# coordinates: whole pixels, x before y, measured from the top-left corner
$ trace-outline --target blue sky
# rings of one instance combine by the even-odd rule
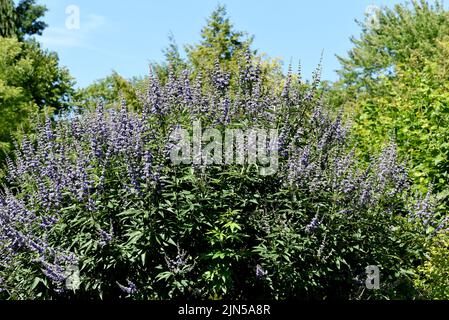
[[[359,35],[360,29],[353,19],[364,19],[364,13],[369,5],[390,6],[404,1],[388,0],[196,0],[126,0],[89,0],[40,0],[49,9],[44,20],[49,24],[42,37],[38,37],[45,47],[59,54],[61,64],[67,66],[80,87],[87,86],[95,80],[107,76],[113,69],[126,78],[145,75],[150,61],[160,61],[163,57],[162,50],[168,43],[167,36],[171,31],[181,49],[184,44],[196,43],[200,38],[200,31],[210,13],[220,3],[226,5],[229,16],[238,30],[243,30],[255,36],[254,47],[272,57],[280,58],[287,64],[291,59],[295,63],[301,59],[305,78],[309,78],[319,61],[322,51],[324,52],[323,67],[323,79],[328,80],[336,80],[335,71],[339,66],[335,54],[344,55],[351,46],[349,39],[351,35]],[[67,22],[73,21],[67,9],[71,5],[75,5],[79,10],[79,28],[67,28]]]

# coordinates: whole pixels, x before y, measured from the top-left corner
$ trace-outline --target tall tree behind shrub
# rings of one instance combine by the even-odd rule
[[[223,69],[224,75],[231,80],[231,85],[237,89],[240,84],[241,76],[253,77],[257,74],[262,75],[265,87],[269,84],[272,89],[275,83],[284,78],[282,73],[280,61],[276,59],[270,59],[260,54],[251,47],[253,38],[248,36],[246,32],[236,30],[228,15],[224,6],[218,6],[211,14],[201,32],[201,39],[199,43],[185,46],[186,58],[181,52],[173,34],[168,34],[169,45],[163,50],[164,60],[150,65],[150,72],[161,84],[165,84],[173,77],[182,77],[186,80],[199,83],[203,86],[210,84],[206,80],[219,69]],[[136,78],[127,80],[114,71],[110,76],[99,80],[86,88],[79,90],[77,95],[78,105],[92,107],[102,100],[106,107],[123,99],[136,110],[143,107],[136,98],[147,90],[149,83],[148,76],[143,79]],[[259,60],[248,75],[240,75],[238,70],[243,70],[250,60]],[[282,87],[275,88],[280,91]],[[205,81],[201,81],[203,77]]]
[[[15,7],[13,0],[0,0],[0,36],[5,37],[11,37],[15,36],[20,40],[24,40],[26,36],[41,35],[43,30],[47,27],[47,24],[41,20],[47,10],[45,6],[35,4],[36,0],[20,0]]]
[[[161,81],[166,82],[171,71],[175,73],[183,70],[187,68],[191,69],[191,73],[192,79],[198,75],[208,76],[216,70],[217,64],[227,72],[238,74],[239,67],[239,63],[244,63],[245,55],[247,60],[254,57],[260,58],[260,71],[266,75],[270,74],[271,77],[282,77],[282,74],[279,61],[275,59],[269,59],[258,53],[252,46],[254,37],[243,31],[237,30],[229,17],[225,6],[219,5],[210,15],[206,20],[206,24],[202,29],[200,35],[201,38],[198,44],[188,44],[184,46],[186,57],[182,56],[176,43],[173,34],[169,34],[169,45],[164,51],[166,62],[153,64],[154,69],[157,76]],[[237,81],[238,77],[231,77]]]
[[[14,4],[12,0],[0,0],[0,36],[5,37],[12,37],[16,32],[15,19],[16,19],[15,15]]]
[[[67,69],[60,66],[57,54],[43,49],[39,43],[34,40],[31,36],[41,34],[46,25],[41,19],[46,10],[45,6],[35,4],[35,0],[21,0],[15,7],[13,1],[3,0],[0,3],[1,30],[0,45],[0,111],[0,161],[2,161],[11,148],[11,137],[27,131],[33,122],[31,118],[45,112],[58,112],[67,108],[70,104],[73,93],[73,81]]]
[[[431,184],[447,202],[449,175],[449,154],[447,132],[449,127],[447,83],[449,72],[446,61],[448,57],[449,15],[444,9],[441,2],[411,1],[406,4],[397,5],[393,8],[382,8],[377,17],[379,23],[366,25],[361,22],[362,33],[359,39],[352,38],[354,48],[350,50],[346,58],[339,58],[343,68],[339,72],[341,78],[335,87],[331,99],[337,105],[342,105],[348,112],[353,114],[355,122],[355,133],[358,138],[358,145],[367,158],[374,151],[380,149],[383,143],[389,139],[394,138],[402,155],[407,156],[412,167],[412,176],[423,191]]]
[[[22,131],[26,132],[30,125],[33,115],[42,112],[53,112],[64,109],[69,105],[73,82],[66,68],[59,67],[57,55],[40,48],[39,44],[31,41],[21,42],[14,38],[0,38],[0,105],[1,109],[0,120],[0,141],[2,148],[0,159],[11,149],[11,137]]]

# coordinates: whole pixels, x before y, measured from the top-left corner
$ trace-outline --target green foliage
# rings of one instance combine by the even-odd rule
[[[261,86],[264,80],[256,77],[242,82],[240,96],[230,87],[217,86],[214,75],[200,92],[175,77],[163,86],[153,78],[143,102],[143,112],[136,113],[122,105],[120,110],[99,108],[56,122],[53,127],[48,119],[33,137],[22,141],[15,164],[8,164],[10,186],[1,197],[0,206],[5,237],[0,239],[0,280],[4,298],[159,299],[195,298],[200,299],[324,299],[411,298],[414,266],[420,263],[434,221],[427,200],[422,203],[409,192],[406,171],[398,164],[393,145],[389,147],[367,167],[347,149],[347,132],[340,116],[333,117],[320,102],[319,75],[315,74],[313,84],[305,87],[288,76],[282,92]],[[190,133],[195,120],[201,120],[203,128],[216,128],[223,135],[226,129],[254,127],[279,130],[282,134],[279,150],[279,169],[272,175],[259,175],[260,164],[175,164],[168,158],[174,147],[167,135],[180,125]],[[366,279],[365,267],[376,264],[382,271],[382,285],[378,292],[368,292],[359,285]],[[76,291],[64,290],[66,261],[74,262],[80,269],[80,286]],[[424,225],[417,214],[423,212],[428,218]]]
[[[412,1],[407,5],[397,5],[393,9],[385,8],[379,13],[379,28],[372,28],[362,25],[362,34],[359,40],[353,39],[354,48],[349,53],[349,58],[340,58],[342,65],[340,72],[341,79],[332,93],[331,100],[337,105],[341,105],[352,115],[355,122],[355,133],[359,150],[367,157],[380,148],[386,140],[394,138],[402,154],[408,158],[412,168],[412,175],[421,190],[426,190],[431,183],[440,196],[448,201],[449,164],[448,160],[449,152],[446,132],[449,125],[447,82],[449,71],[446,62],[448,58],[447,41],[449,34],[449,16],[438,0],[433,7],[424,1]]]
[[[0,36],[5,37],[11,37],[16,36],[20,41],[24,40],[26,36],[41,35],[43,30],[47,27],[46,23],[39,19],[44,16],[44,15],[47,10],[45,6],[35,4],[36,0],[20,0],[15,7],[13,0],[0,0]]]
[[[130,81],[125,79],[116,72],[114,70],[111,75],[103,79],[97,81],[85,88],[81,89],[76,92],[76,103],[80,108],[95,109],[99,102],[101,102],[107,107],[112,107],[122,99],[126,100],[129,106],[133,108],[138,109],[141,105],[137,98],[139,89],[141,89],[144,81],[137,79]]]
[[[384,7],[378,13],[378,25],[372,26],[359,22],[362,32],[360,39],[351,38],[354,48],[349,51],[347,58],[338,57],[343,67],[338,72],[341,77],[341,82],[350,89],[348,94],[353,98],[359,93],[367,92],[375,95],[382,77],[394,77],[398,65],[409,63],[411,58],[418,52],[424,58],[433,58],[438,50],[435,46],[437,40],[448,35],[449,29],[448,13],[444,11],[443,6],[440,1],[435,1],[433,7],[426,0],[411,0],[404,4],[398,4],[392,8]]]
[[[48,109],[57,111],[67,107],[72,91],[72,80],[67,70],[58,66],[58,59],[56,54],[41,49],[38,43],[30,41],[21,43],[14,38],[0,38],[0,104],[1,108],[0,123],[0,129],[1,159],[11,147],[11,137],[18,133],[29,129],[33,115]]]
[[[449,300],[449,261],[448,257],[449,245],[449,238],[448,234],[442,234],[433,242],[428,252],[428,258],[424,264],[417,269],[419,273],[415,283],[417,287],[421,292],[422,298],[436,300]]]
[[[15,19],[14,4],[12,0],[0,0],[0,36],[3,37],[10,37],[14,36],[16,31],[15,26]]]
[[[23,43],[23,54],[25,58],[31,61],[32,71],[26,78],[22,80],[23,86],[31,97],[40,108],[49,107],[56,111],[61,111],[66,109],[71,105],[71,101],[74,90],[73,91],[74,80],[70,75],[68,69],[59,65],[59,59],[57,54],[41,48],[40,44],[34,41],[28,41]]]
[[[260,61],[260,70],[265,76],[270,75],[271,79],[273,83],[282,78],[282,73],[279,60],[273,59],[269,59],[251,48],[253,37],[242,31],[235,30],[234,26],[227,15],[226,7],[220,4],[211,14],[207,20],[205,25],[201,31],[201,39],[199,44],[185,45],[186,59],[183,58],[172,34],[169,35],[169,45],[164,51],[166,61],[162,63],[156,63],[152,65],[156,75],[164,84],[167,80],[170,73],[178,73],[186,68],[191,69],[191,81],[198,75],[209,75],[215,71],[217,62],[226,71],[231,73],[235,76],[230,79],[238,79],[239,64],[245,60],[243,55],[247,54],[254,56]],[[237,82],[231,85],[238,86]]]
[[[232,24],[227,16],[226,10],[224,6],[220,5],[210,16],[207,21],[207,25],[201,30],[201,40],[199,44],[186,46],[186,51],[189,60],[196,69],[206,71],[213,70],[214,63],[216,58],[221,62],[231,63],[231,60],[235,62],[236,54],[249,49],[253,40],[252,37],[246,38],[247,34],[243,32],[234,30]]]
[[[24,39],[25,36],[37,35],[41,35],[43,30],[47,27],[46,23],[39,19],[44,16],[47,9],[44,5],[35,5],[36,0],[20,0],[18,4],[15,9],[16,15],[16,34],[19,39]]]
[[[26,128],[29,127],[29,115],[36,111],[38,108],[34,101],[27,91],[23,87],[23,85],[29,75],[32,74],[32,60],[25,58],[18,58],[22,55],[23,46],[14,39],[10,39],[0,38],[0,104],[1,108],[0,127],[0,145],[3,152],[8,151],[11,146],[11,135],[20,130],[22,126]]]

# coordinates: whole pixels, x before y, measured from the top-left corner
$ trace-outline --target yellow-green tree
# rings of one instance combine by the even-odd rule
[[[234,62],[234,64],[239,53],[249,50],[253,41],[253,37],[242,31],[235,30],[233,25],[227,15],[226,8],[220,4],[212,13],[207,20],[207,24],[201,31],[201,39],[198,44],[188,45],[185,48],[189,62],[193,65],[195,69],[204,71],[213,70],[214,64],[216,59],[228,66]]]
[[[124,99],[130,107],[137,108],[140,106],[137,95],[138,90],[137,89],[139,80],[137,79],[131,81],[124,78],[115,71],[113,71],[112,74],[102,79],[96,81],[92,84],[85,88],[78,90],[77,95],[77,105],[82,108],[92,109],[96,107],[101,101],[106,107],[110,107]]]
[[[343,67],[339,72],[341,78],[334,88],[331,98],[336,105],[342,106],[353,116],[355,124],[354,131],[359,149],[368,157],[390,139],[395,139],[403,156],[408,157],[412,175],[419,188],[424,191],[431,183],[441,198],[448,202],[449,164],[449,139],[447,133],[449,126],[449,70],[447,61],[449,57],[449,15],[438,0],[432,5],[425,1],[414,0],[391,8],[383,8],[377,15],[378,25],[362,25],[362,33],[359,39],[352,39],[354,46],[349,52],[347,58],[340,58]]]
[[[22,131],[26,131],[32,123],[33,115],[44,111],[52,113],[61,110],[69,105],[71,97],[73,81],[66,69],[59,67],[57,55],[42,49],[38,43],[32,41],[20,42],[15,38],[6,38],[0,37],[0,150],[0,160],[6,153],[11,150],[13,137]]]
[[[17,40],[13,39],[0,38],[0,107],[1,111],[0,122],[0,147],[4,153],[11,149],[11,136],[20,129],[26,129],[29,125],[29,114],[38,111],[38,106],[23,85],[27,81],[26,76],[32,73],[33,67],[33,61],[24,57],[20,57],[23,53],[23,47]]]
[[[11,149],[14,138],[21,132],[26,132],[32,123],[33,115],[42,114],[44,110],[51,113],[67,109],[71,103],[74,82],[66,68],[60,67],[57,54],[43,49],[40,44],[33,39],[32,35],[40,35],[47,25],[41,19],[47,10],[45,6],[36,4],[36,0],[20,0],[16,4],[11,0],[0,0],[0,163]]]

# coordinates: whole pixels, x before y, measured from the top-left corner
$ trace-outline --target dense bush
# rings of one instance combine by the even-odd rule
[[[449,243],[449,238],[447,232],[435,238],[427,254],[428,257],[423,265],[419,267],[417,279],[415,281],[417,287],[423,298],[430,299],[436,299],[449,300],[449,261],[448,257]]]
[[[445,227],[432,212],[432,196],[421,198],[411,192],[406,166],[399,161],[394,143],[390,144],[365,167],[347,147],[349,127],[343,123],[341,114],[330,114],[319,93],[319,72],[315,74],[312,83],[298,83],[300,77],[287,76],[280,90],[264,85],[255,62],[242,60],[238,90],[230,93],[228,73],[217,65],[211,78],[198,78],[191,86],[187,71],[161,85],[157,78],[150,77],[141,114],[128,110],[124,102],[120,109],[104,109],[101,104],[96,110],[70,116],[53,124],[48,120],[30,137],[23,140],[13,160],[8,161],[8,182],[0,198],[0,284],[3,298],[104,298],[127,297],[136,299],[193,298],[327,298],[408,297],[412,294],[413,268],[419,264],[429,239]],[[199,120],[204,128],[265,128],[278,130],[280,139],[269,142],[272,157],[279,154],[279,169],[272,175],[260,175],[260,166],[248,164],[206,165],[203,156],[201,163],[174,165],[167,156],[178,148],[170,133],[180,127],[192,132],[192,123]],[[381,271],[381,290],[374,292],[362,290],[367,265],[378,265]],[[67,271],[74,266],[80,269],[80,286],[75,292],[66,288]]]

